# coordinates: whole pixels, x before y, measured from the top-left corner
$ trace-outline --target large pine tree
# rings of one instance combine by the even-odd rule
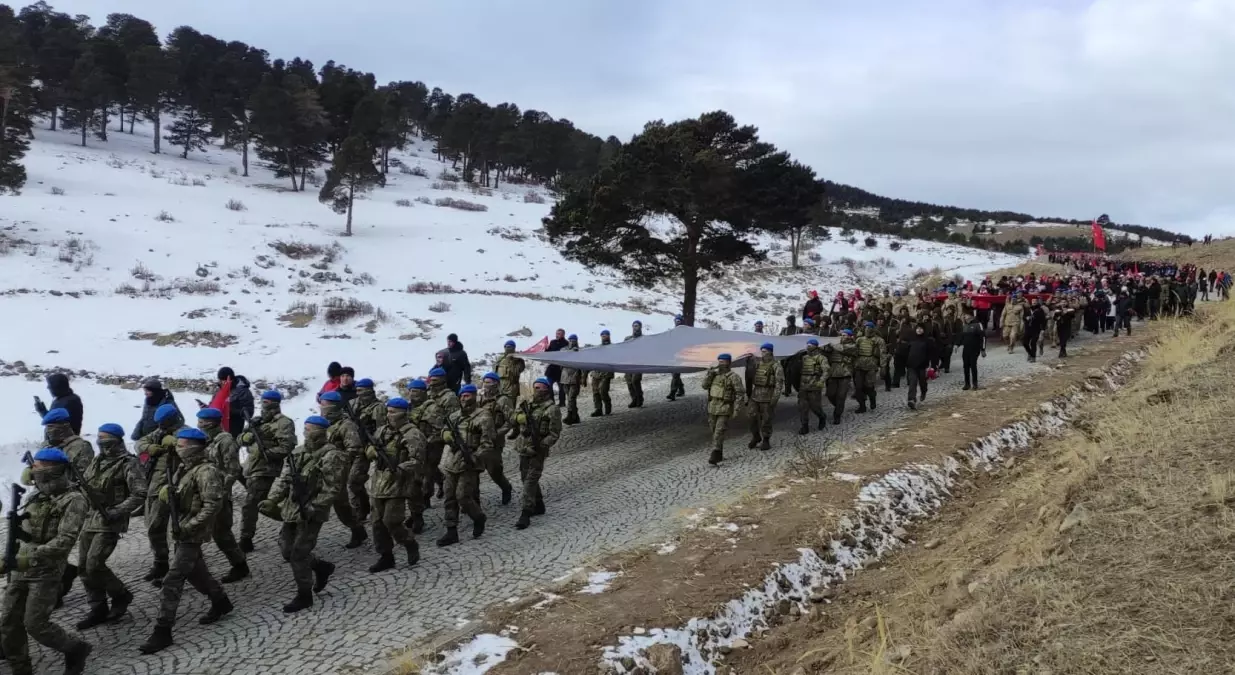
[[[270,165],[278,177],[290,177],[294,191],[303,190],[308,171],[324,161],[326,142],[330,129],[316,92],[306,84],[305,75],[312,75],[311,66],[307,73],[302,62],[293,61],[290,65],[276,59],[271,72],[265,76],[250,102],[252,130],[258,157]]]
[[[27,137],[31,130],[31,113],[33,105],[33,54],[23,34],[22,27],[10,7],[0,4],[0,194],[19,192],[26,182],[27,175],[21,161],[29,147]]]
[[[73,67],[65,89],[62,101],[64,127],[80,130],[81,146],[86,148],[88,131],[100,120],[100,109],[109,99],[109,81],[106,74],[98,65],[91,50],[87,50],[77,60]]]
[[[332,165],[327,171],[326,178],[319,193],[319,201],[330,206],[337,213],[346,214],[345,236],[352,235],[353,208],[356,195],[366,193],[374,187],[385,186],[385,177],[374,164],[374,148],[363,136],[349,136],[334,155]]]
[[[161,151],[162,125],[164,113],[171,104],[171,98],[176,88],[176,76],[173,64],[165,50],[157,46],[143,47],[129,57],[129,77],[127,88],[133,111],[137,112],[153,124],[153,152],[158,155]]]
[[[169,133],[163,137],[169,144],[182,148],[181,157],[187,159],[190,152],[203,150],[209,144],[211,136],[211,122],[195,106],[189,103],[179,103],[171,110],[175,118],[168,128]]]

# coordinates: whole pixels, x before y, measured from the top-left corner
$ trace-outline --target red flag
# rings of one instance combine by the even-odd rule
[[[223,383],[212,398],[208,407],[220,410],[223,416],[221,422],[224,431],[230,432],[230,422],[229,399],[232,383],[229,379]]]
[[[538,353],[543,352],[547,349],[549,342],[548,336],[546,335],[539,341],[521,353]]]
[[[1092,231],[1095,250],[1101,251],[1105,252],[1105,238],[1102,226],[1101,226],[1096,219],[1092,224]]]

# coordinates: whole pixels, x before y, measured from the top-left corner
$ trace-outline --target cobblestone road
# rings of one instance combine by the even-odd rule
[[[484,510],[490,515],[488,532],[475,542],[461,529],[465,542],[443,550],[431,543],[442,531],[439,500],[422,537],[422,562],[373,576],[365,569],[375,558],[370,544],[356,551],[345,551],[346,532],[332,519],[322,535],[317,552],[338,565],[338,571],[312,609],[289,617],[280,608],[294,594],[290,571],[276,551],[277,523],[263,518],[250,563],[254,576],[228,588],[237,610],[222,622],[206,628],[196,622],[208,603],[187,586],[173,647],[155,656],[141,656],[136,649],[151,631],[158,601],[155,590],[139,580],[150,564],[145,538],[140,532],[127,534],[113,560],[113,568],[138,594],[129,619],[85,632],[96,648],[87,672],[103,675],[261,675],[363,672],[397,649],[480,613],[486,606],[532,591],[603,553],[665,538],[683,524],[673,514],[723,501],[778,469],[797,438],[795,401],[781,401],[772,450],[765,453],[745,449],[745,419],[730,433],[724,465],[718,469],[706,465],[708,439],[698,376],[686,378],[688,397],[676,402],[666,402],[668,377],[646,380],[648,407],[628,411],[621,379],[615,381],[614,392],[623,391],[612,418],[589,420],[590,400],[583,406],[584,424],[568,429],[547,464],[543,484],[548,512],[522,533],[513,529],[519,502],[503,508],[493,483],[483,478]],[[881,394],[876,413],[854,416],[852,400],[842,425],[807,437],[816,443],[840,435],[849,437],[906,421],[905,387]],[[1030,373],[1055,361],[1049,354],[1040,365],[1028,364],[1022,351],[1010,356],[1002,346],[992,343],[988,358],[980,362],[984,386],[997,386],[1000,378]],[[953,372],[932,383],[925,411],[938,408],[962,391],[958,357]],[[55,619],[69,626],[87,613],[79,583],[64,608],[56,612]],[[36,672],[60,672],[61,661],[42,652],[36,657]],[[216,577],[227,570],[221,555],[210,545],[207,562]],[[507,456],[507,473],[517,480],[517,460]]]

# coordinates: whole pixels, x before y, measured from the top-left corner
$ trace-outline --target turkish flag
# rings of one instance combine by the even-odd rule
[[[1092,224],[1092,230],[1094,245],[1096,250],[1105,252],[1105,238],[1103,228],[1096,219]]]
[[[232,382],[229,380],[223,383],[212,398],[208,407],[220,410],[222,417],[221,423],[224,431],[230,432],[229,396],[231,392]]]
[[[539,341],[521,353],[538,353],[543,352],[547,349],[549,342],[548,336],[546,335]]]

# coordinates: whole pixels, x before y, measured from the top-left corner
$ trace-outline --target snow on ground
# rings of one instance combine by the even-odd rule
[[[253,161],[250,178],[241,177],[239,152],[215,147],[188,157],[150,154],[150,129],[138,127],[136,135],[112,132],[108,143],[91,139],[86,149],[72,133],[39,129],[25,162],[30,179],[22,196],[3,198],[0,214],[0,307],[21,326],[6,334],[0,357],[39,372],[56,367],[137,378],[148,376],[210,379],[221,364],[255,381],[300,382],[314,392],[331,360],[343,361],[387,391],[396,379],[425,373],[450,332],[458,332],[480,374],[509,335],[524,349],[560,326],[593,344],[604,327],[619,341],[638,318],[648,333],[670,329],[681,289],[669,283],[650,291],[632,288],[613,274],[564,260],[538,232],[553,197],[541,189],[512,184],[479,191],[440,178],[450,164],[437,161],[424,141],[395,156],[387,187],[371,193],[355,205],[354,237],[342,237],[344,220],[317,201],[314,186],[299,194]],[[803,269],[791,270],[783,241],[765,240],[769,261],[702,284],[698,315],[703,325],[748,328],[758,318],[773,326],[800,307],[809,288],[826,298],[837,291],[902,285],[917,269],[938,267],[971,275],[1020,262],[1020,258],[931,242],[902,240],[897,252],[883,236],[873,248],[846,243],[833,228],[831,239],[803,251]],[[100,385],[77,376],[72,383],[85,400],[87,430],[111,420],[129,427],[140,412],[141,392]],[[26,410],[32,394],[47,396],[40,383],[19,376],[0,378],[0,400]],[[0,435],[0,444],[32,443],[40,434],[32,412],[29,426],[9,425]],[[464,211],[431,204],[446,196],[485,206],[487,211]],[[306,394],[287,403],[288,413],[301,420],[313,402]],[[176,391],[183,404],[194,396]]]

